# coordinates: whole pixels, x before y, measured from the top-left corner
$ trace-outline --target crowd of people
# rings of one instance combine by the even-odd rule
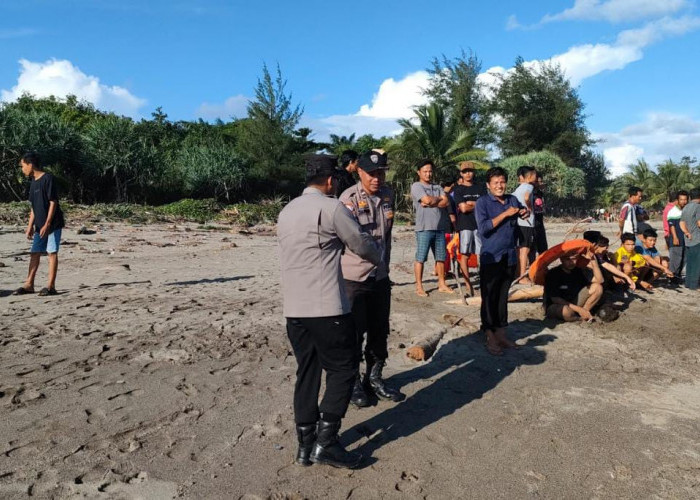
[[[278,220],[282,296],[286,330],[298,365],[294,394],[294,413],[299,446],[295,461],[300,465],[323,464],[351,468],[359,466],[362,456],[346,450],[337,439],[342,420],[351,402],[360,409],[370,405],[373,398],[397,402],[405,396],[385,380],[382,373],[387,360],[392,284],[389,278],[395,203],[394,192],[386,183],[388,157],[382,150],[372,150],[361,155],[348,150],[339,158],[321,153],[306,157],[306,190],[283,209]],[[470,276],[470,261],[476,259],[481,300],[480,318],[488,352],[496,356],[517,345],[507,337],[509,292],[513,283],[531,284],[527,271],[536,255],[544,253],[548,247],[544,221],[544,181],[533,166],[523,165],[517,170],[518,186],[512,194],[507,193],[508,173],[500,167],[489,168],[484,183],[475,182],[476,164],[468,161],[458,164],[458,177],[441,185],[433,184],[434,163],[426,159],[416,165],[417,180],[410,189],[416,216],[415,291],[419,297],[428,297],[423,281],[424,267],[430,253],[434,256],[438,292],[455,293],[447,283],[447,237],[459,238],[458,274],[464,279],[467,294],[474,295],[477,285]],[[595,230],[583,234],[588,243],[583,252],[559,254],[560,264],[547,272],[544,287],[544,314],[549,318],[567,321],[592,321],[607,288],[653,289],[661,280],[696,291],[700,284],[700,188],[672,193],[663,214],[664,237],[669,256],[662,256],[657,248],[658,233],[645,222],[649,217],[641,207],[643,191],[633,186],[619,216],[620,249],[610,253],[610,240]],[[48,253],[49,266],[48,283],[39,295],[54,295],[63,217],[53,176],[43,170],[38,155],[28,152],[20,161],[21,172],[31,179],[30,193],[31,211],[25,235],[32,240],[28,277],[15,294],[32,294],[41,256]],[[323,371],[326,389],[319,404],[319,397]]]

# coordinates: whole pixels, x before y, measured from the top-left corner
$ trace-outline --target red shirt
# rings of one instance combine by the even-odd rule
[[[669,202],[664,209],[662,218],[663,222],[663,228],[665,237],[668,237],[670,234],[670,232],[668,220],[668,214],[671,209],[675,206],[675,202]]]

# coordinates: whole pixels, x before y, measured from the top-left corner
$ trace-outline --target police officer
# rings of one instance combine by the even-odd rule
[[[389,277],[389,267],[391,248],[391,235],[394,212],[394,192],[384,183],[387,168],[387,154],[375,150],[360,156],[358,167],[359,182],[342,193],[339,199],[352,213],[364,232],[372,237],[382,252],[382,260],[378,265],[350,250],[345,252],[341,260],[346,289],[352,304],[352,312],[358,335],[358,349],[362,348],[364,332],[367,336],[364,353],[367,368],[363,381],[357,373],[351,401],[355,406],[364,407],[370,404],[365,388],[371,389],[378,398],[399,402],[403,395],[385,383],[381,374],[388,356],[387,345],[389,326],[391,291]]]
[[[329,155],[311,155],[306,158],[307,188],[283,209],[278,220],[283,308],[288,334],[298,365],[294,397],[294,409],[299,445],[296,461],[303,466],[313,463],[327,464],[339,467],[355,467],[360,463],[361,454],[349,452],[338,442],[338,433],[349,403],[359,362],[356,333],[354,329],[350,303],[346,294],[340,267],[341,254],[345,247],[375,265],[381,261],[381,254],[370,235],[362,232],[357,222],[343,204],[334,197],[337,158]],[[326,371],[326,391],[320,404],[318,402],[322,371]]]

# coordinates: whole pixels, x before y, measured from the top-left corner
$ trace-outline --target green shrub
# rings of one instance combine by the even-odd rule
[[[184,199],[176,202],[161,206],[155,208],[156,213],[178,219],[203,223],[218,218],[223,206],[214,199],[193,200],[195,199]]]

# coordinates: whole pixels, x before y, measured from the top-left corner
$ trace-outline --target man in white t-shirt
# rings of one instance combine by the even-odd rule
[[[531,250],[534,246],[535,240],[535,215],[533,209],[533,192],[534,188],[533,184],[536,180],[537,174],[534,167],[528,165],[519,167],[517,171],[518,179],[520,184],[513,194],[518,200],[529,212],[528,218],[518,218],[517,225],[518,269],[516,275],[521,277],[525,272],[528,265],[528,258]],[[530,279],[526,276],[520,279],[520,283],[531,284]]]
[[[648,220],[650,216],[638,205],[642,202],[643,193],[642,189],[633,185],[628,191],[628,201],[624,203],[621,209],[619,220],[620,235],[626,233],[638,234],[638,229],[637,225],[639,220]]]

